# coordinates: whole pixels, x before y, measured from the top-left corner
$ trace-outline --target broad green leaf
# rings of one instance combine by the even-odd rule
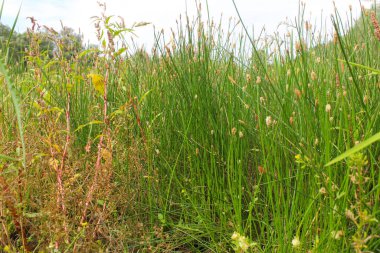
[[[113,35],[116,37],[120,35],[121,33],[126,32],[132,32],[135,30],[128,28],[123,28],[125,29],[121,29],[113,32]]]
[[[377,74],[378,76],[380,74],[380,70],[369,67],[361,64],[350,62],[349,63],[350,65],[361,68],[365,69],[369,71],[372,71],[373,74]],[[345,62],[345,61],[341,59],[337,59],[341,62]]]
[[[98,50],[99,49],[95,49],[91,48],[92,49],[85,50],[81,52],[78,56],[78,58],[81,58],[88,54],[93,52],[97,52]]]
[[[98,199],[97,202],[98,205],[103,206],[105,202],[104,200],[100,199]]]
[[[110,118],[112,119],[117,115],[123,114],[123,110],[119,109],[117,109],[110,114]]]
[[[11,157],[6,155],[0,154],[0,159],[12,161],[19,161],[19,159]]]
[[[120,48],[115,54],[114,53],[115,57],[119,56],[127,50],[126,48]]]
[[[152,92],[153,89],[152,89],[150,90],[149,90],[145,93],[143,95],[140,99],[138,103],[139,104],[141,104],[144,99],[145,99],[148,94]]]
[[[380,140],[380,132],[374,135],[362,142],[350,149],[343,153],[326,164],[325,167],[329,166],[344,159],[357,152],[361,150],[375,142]]]
[[[57,64],[57,66],[59,62],[57,61],[51,60],[53,61],[50,61],[45,65],[42,67],[46,70],[49,69],[51,66],[52,68],[52,66]]]
[[[74,132],[76,132],[87,126],[97,124],[103,124],[103,121],[94,120],[90,122],[79,126],[78,127]]]
[[[112,14],[111,16],[107,17],[105,21],[105,24],[108,24],[110,20],[113,16]]]
[[[166,224],[166,221],[163,214],[162,213],[158,213],[158,219],[162,224]]]

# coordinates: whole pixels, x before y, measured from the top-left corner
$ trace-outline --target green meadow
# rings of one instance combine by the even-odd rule
[[[362,10],[361,17],[355,21],[350,13],[335,13],[328,22],[333,24],[334,32],[325,34],[317,31],[312,23],[304,17],[301,4],[298,18],[288,26],[288,34],[266,37],[253,37],[241,19],[239,25],[230,20],[230,30],[223,30],[220,22],[207,19],[200,14],[194,19],[182,17],[170,38],[159,31],[154,34],[156,44],[151,50],[136,49],[126,38],[145,23],[139,23],[129,27],[99,6],[99,16],[93,19],[100,46],[85,47],[71,29],[65,28],[60,32],[34,20],[25,34],[14,33],[17,17],[13,26],[1,31],[0,46],[0,252],[324,252],[380,252],[380,77],[380,19],[376,9]]]

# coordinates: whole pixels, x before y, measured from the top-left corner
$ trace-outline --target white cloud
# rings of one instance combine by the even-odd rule
[[[96,0],[24,0],[22,6],[17,28],[20,32],[24,31],[31,23],[25,19],[29,16],[34,16],[40,24],[47,25],[59,30],[61,26],[60,21],[65,25],[74,28],[77,32],[79,27],[85,36],[85,40],[96,41],[93,25],[91,21],[91,16],[100,15],[100,10]],[[194,0],[107,0],[107,11],[108,15],[123,16],[127,25],[142,21],[151,22],[159,30],[163,28],[168,31],[172,27],[176,28],[176,21],[181,13],[184,14],[187,9],[190,17],[196,15],[196,5]],[[279,22],[284,21],[287,16],[293,21],[298,12],[298,0],[235,0],[245,24],[249,27],[255,26],[255,31],[259,31],[264,24],[269,35],[275,31]],[[208,5],[211,17],[218,22],[222,13],[226,21],[230,16],[237,17],[232,0],[208,0]],[[306,17],[310,17],[312,12],[312,21],[319,18],[323,9],[324,18],[329,20],[329,16],[333,9],[332,0],[304,0],[306,3],[306,9],[305,13]],[[21,0],[5,1],[2,23],[3,22],[10,25],[17,13]],[[153,29],[151,25],[150,27],[139,28],[136,32],[139,38],[135,39],[141,44],[146,44],[149,48],[153,43]],[[355,0],[335,0],[338,9],[344,13],[348,11],[348,6],[352,4],[354,12],[354,16],[358,16],[360,10],[359,1]],[[206,2],[202,0],[203,18],[206,19]],[[373,1],[363,0],[362,3],[367,5]]]

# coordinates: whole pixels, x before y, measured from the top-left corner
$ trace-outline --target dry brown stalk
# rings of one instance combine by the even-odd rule
[[[57,182],[58,192],[57,201],[58,209],[61,209],[65,219],[66,219],[66,215],[65,196],[65,192],[63,184],[63,171],[65,166],[65,162],[67,158],[68,149],[70,142],[70,95],[69,91],[67,96],[66,115],[66,140],[62,156],[62,158],[60,166],[57,171]],[[65,220],[64,222],[64,231],[66,232],[66,236],[68,236],[68,230],[67,225]]]
[[[98,145],[97,156],[97,158],[94,170],[94,175],[93,180],[89,189],[87,193],[83,211],[82,216],[79,224],[83,224],[86,220],[86,215],[89,205],[93,198],[94,193],[98,185],[98,179],[100,172],[101,169],[102,151],[104,144],[103,145],[104,139],[105,134],[109,137],[110,137],[109,122],[107,114],[108,107],[107,106],[107,84],[109,76],[109,67],[107,63],[106,70],[106,75],[104,79],[104,89],[103,104],[104,102],[103,109],[103,121],[105,125],[105,127],[103,131],[103,133],[100,137]]]
[[[376,17],[376,13],[375,12],[371,12],[370,16],[372,24],[373,24],[375,37],[380,41],[380,26],[378,22]]]
[[[1,176],[0,177],[0,185],[2,188],[2,193],[5,204],[5,205],[9,211],[12,217],[15,228],[17,232],[21,238],[23,246],[26,252],[30,252],[32,250],[28,243],[26,239],[26,234],[25,229],[23,225],[23,220],[22,222],[23,217],[18,213],[16,206],[16,199],[11,192],[8,184],[5,179]]]
[[[98,146],[97,158],[94,171],[94,176],[91,184],[89,188],[87,193],[83,211],[82,214],[81,221],[80,219],[80,224],[84,224],[86,220],[87,212],[89,205],[89,204],[92,200],[98,181],[99,172],[101,165],[101,160],[102,156],[101,154],[103,143],[104,138],[104,134],[103,133],[100,137],[99,141]]]
[[[137,123],[141,133],[141,135],[143,139],[144,144],[146,144],[146,140],[145,136],[144,131],[141,125],[141,120],[139,115],[138,104],[137,97],[133,98],[135,99],[131,99],[131,100],[135,114]]]

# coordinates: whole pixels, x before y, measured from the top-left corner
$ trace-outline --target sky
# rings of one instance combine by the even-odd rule
[[[99,15],[101,11],[96,0],[4,0],[4,8],[0,22],[11,26],[21,5],[20,15],[16,28],[16,32],[23,32],[31,25],[27,17],[33,16],[40,25],[46,25],[60,31],[61,20],[64,25],[72,28],[77,32],[83,33],[85,42],[96,43],[95,29],[91,17]],[[196,16],[196,0],[103,0],[100,2],[106,2],[107,14],[123,17],[127,26],[131,26],[134,22],[151,22],[148,26],[136,28],[134,41],[139,45],[150,49],[154,42],[153,26],[157,30],[163,29],[167,32],[176,27],[176,21],[187,12],[190,18]],[[267,34],[273,34],[280,23],[288,19],[293,20],[297,15],[299,7],[299,0],[234,0],[246,26],[252,28],[258,33],[264,26]],[[321,18],[326,22],[329,30],[330,16],[334,9],[332,0],[302,0],[306,4],[305,15],[312,23],[321,24]],[[210,15],[215,21],[219,21],[222,16],[223,23],[227,25],[229,18],[238,18],[232,0],[207,0]],[[360,4],[359,0],[335,0],[336,8],[345,16],[351,4],[354,18],[360,14]],[[367,9],[374,1],[366,0],[360,1]],[[206,0],[198,0],[202,5],[202,9],[206,10]]]

